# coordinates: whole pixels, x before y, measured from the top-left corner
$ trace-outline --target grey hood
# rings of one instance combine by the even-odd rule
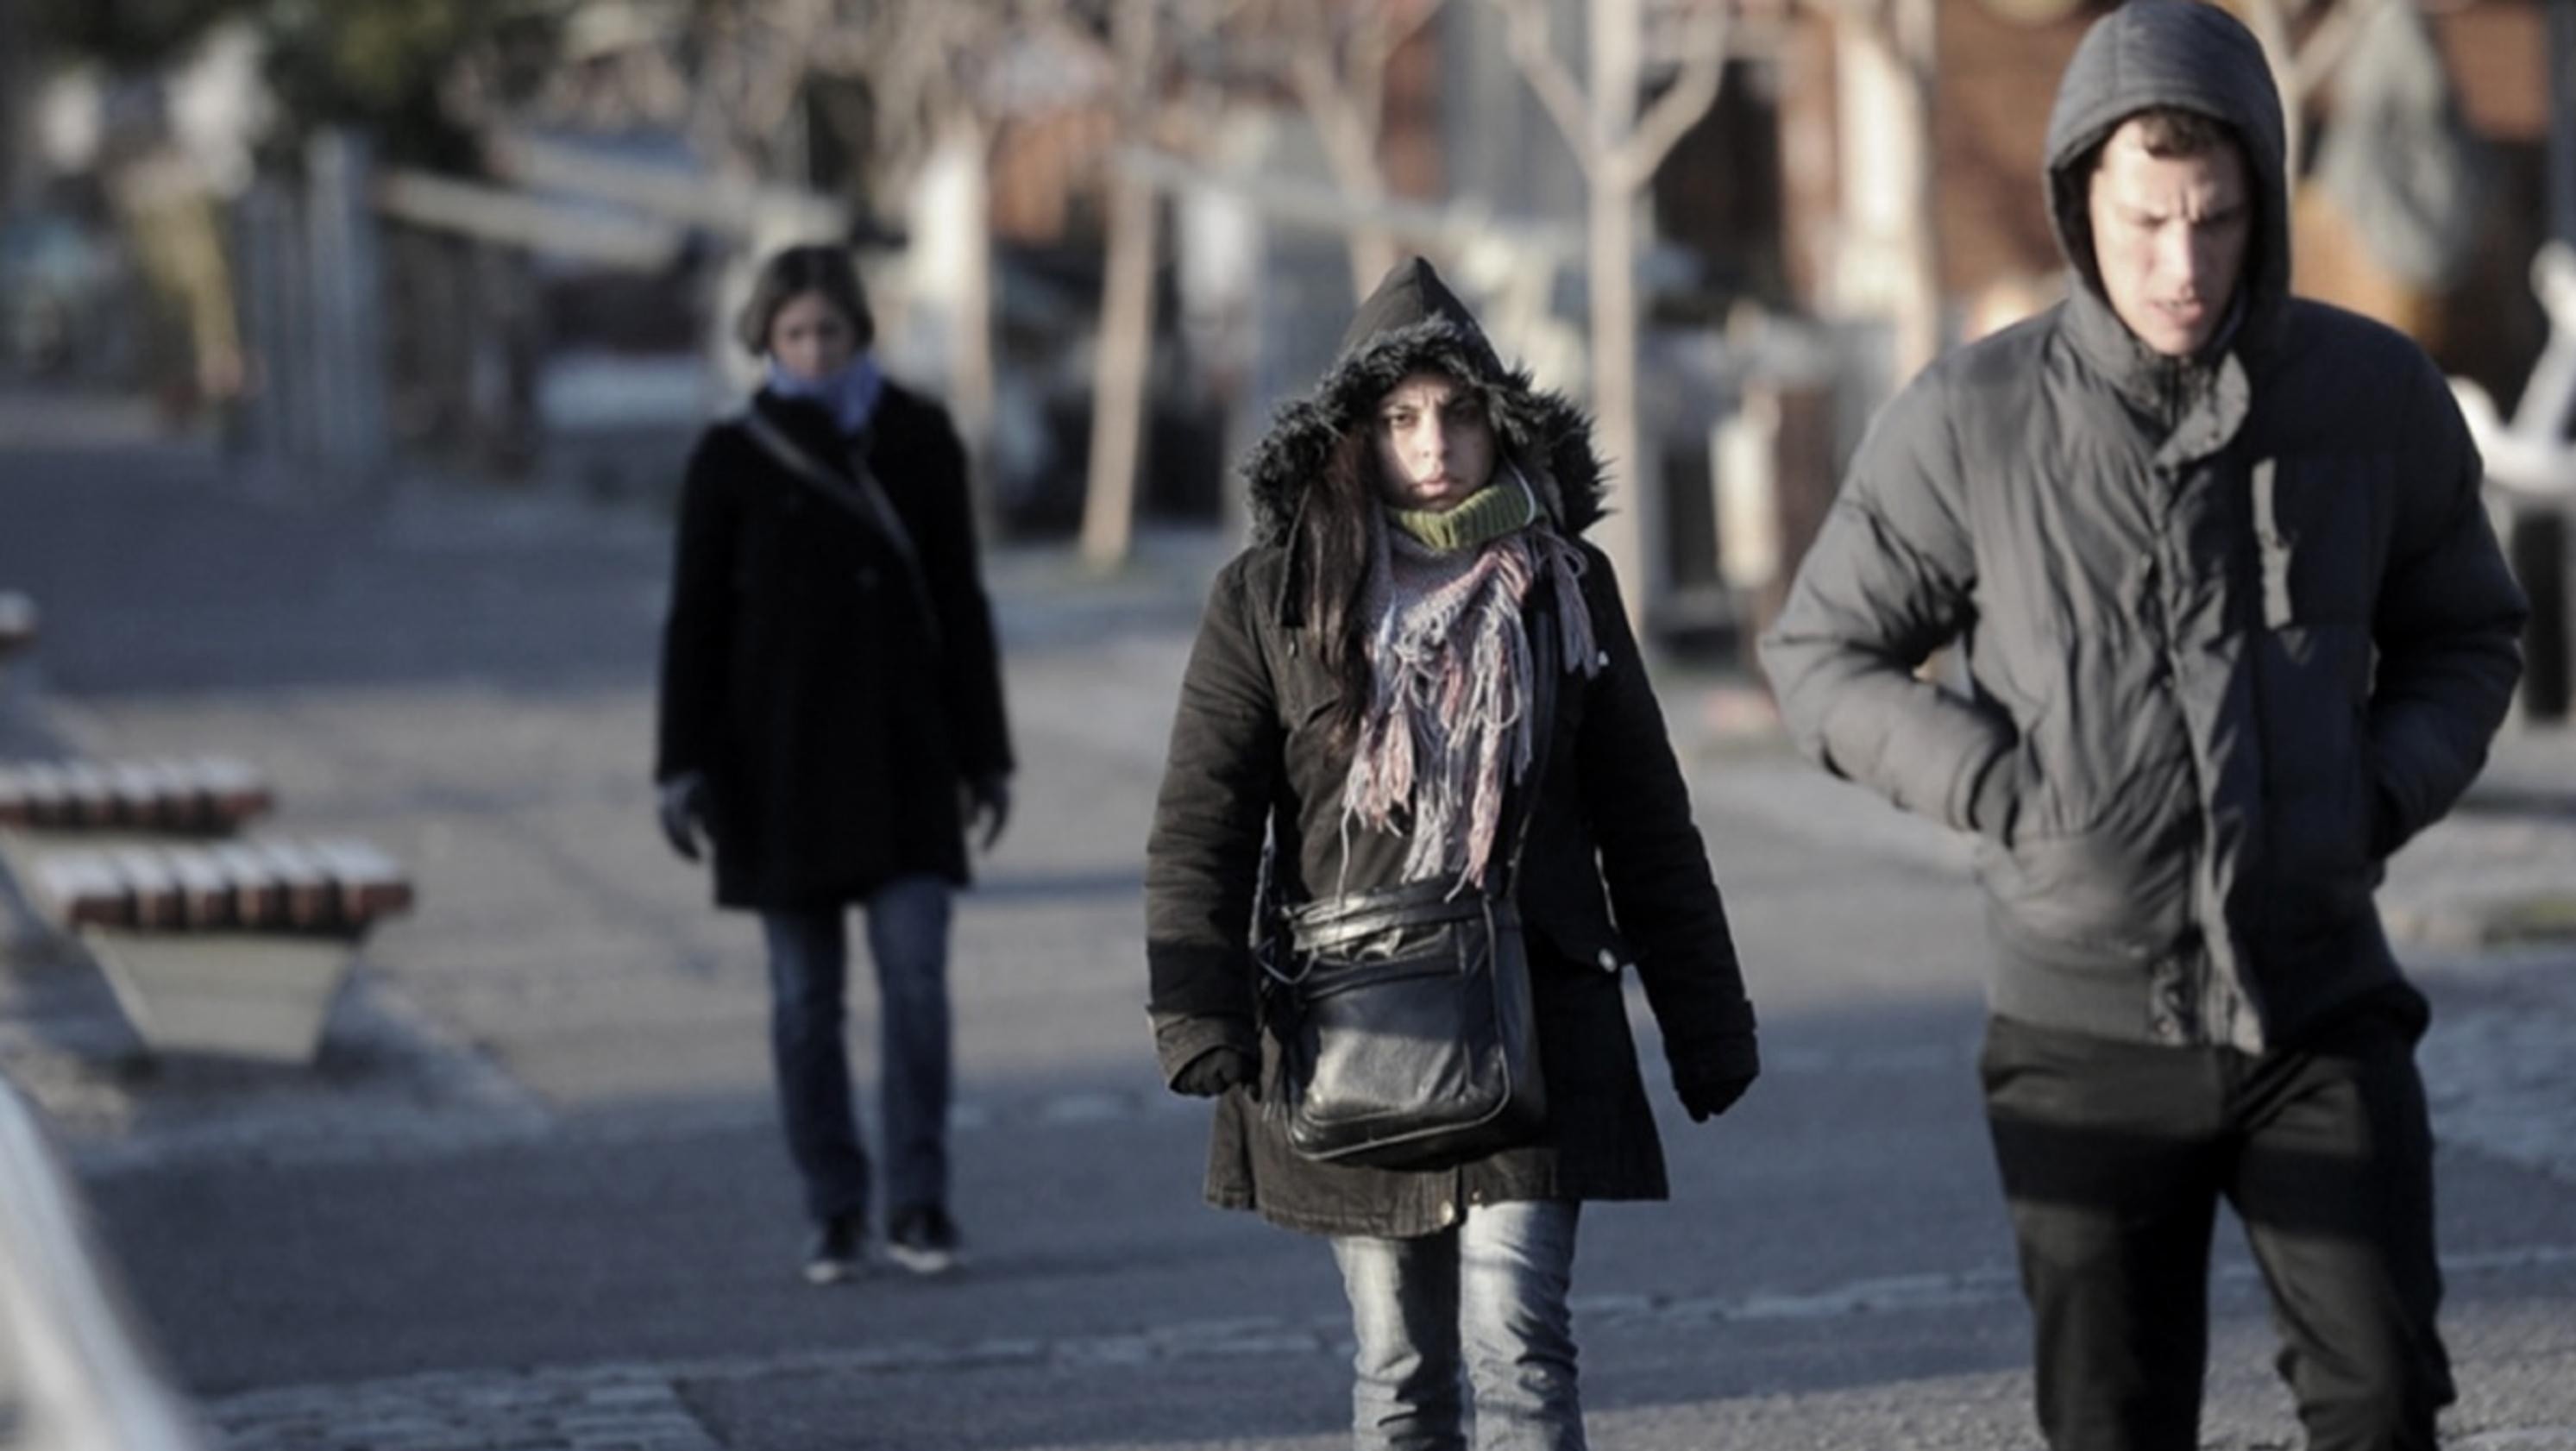
[[[2190,110],[2223,122],[2236,133],[2247,165],[2257,230],[2237,296],[2242,311],[2233,338],[2259,348],[2276,336],[2289,292],[2290,250],[2283,114],[2280,97],[2259,42],[2243,24],[2223,9],[2200,0],[2131,0],[2091,26],[2062,76],[2045,139],[2047,196],[2053,225],[2076,280],[2068,294],[2091,305],[2076,307],[2078,335],[2090,352],[2110,340],[2098,335],[2102,323],[2116,325],[2094,265],[2087,207],[2089,172],[2082,167],[2100,143],[2129,116],[2156,106]]]

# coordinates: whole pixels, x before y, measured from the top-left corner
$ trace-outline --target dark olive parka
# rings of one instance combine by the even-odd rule
[[[710,427],[690,460],[682,496],[661,671],[656,780],[702,771],[708,783],[716,900],[727,908],[802,909],[859,901],[892,876],[926,873],[967,881],[960,785],[1012,769],[992,614],[980,580],[963,450],[941,407],[889,381],[861,448],[918,550],[924,588],[911,588],[902,563],[843,481],[824,489],[800,480],[732,420]],[[850,447],[822,406],[762,391],[751,405],[839,475],[848,476]]]
[[[1210,1201],[1305,1231],[1403,1236],[1438,1232],[1473,1204],[1544,1198],[1641,1200],[1667,1194],[1666,1171],[1627,1022],[1621,968],[1635,965],[1677,1073],[1752,1074],[1757,1066],[1753,1016],[1684,784],[1605,558],[1585,545],[1584,601],[1601,648],[1598,674],[1562,676],[1517,897],[1528,933],[1550,1121],[1542,1141],[1441,1171],[1405,1172],[1319,1165],[1295,1157],[1265,1106],[1238,1088],[1217,1103],[1206,1188]],[[1584,418],[1567,402],[1503,368],[1468,313],[1424,265],[1408,263],[1365,304],[1338,362],[1309,397],[1286,408],[1247,461],[1257,540],[1216,578],[1183,684],[1149,848],[1146,883],[1151,1018],[1166,1079],[1217,1045],[1276,1055],[1257,1025],[1256,970],[1248,946],[1265,831],[1277,820],[1281,893],[1290,902],[1399,881],[1403,838],[1351,825],[1346,874],[1340,806],[1350,755],[1325,725],[1338,693],[1307,624],[1296,514],[1342,438],[1369,425],[1381,396],[1414,371],[1445,372],[1483,394],[1503,452],[1521,467],[1568,536],[1599,516],[1601,481]]]
[[[1981,839],[1977,858],[2000,960],[1989,989],[1994,1011],[2026,1022],[2116,1038],[2263,1051],[2400,978],[2372,901],[2387,853],[2450,808],[2479,769],[2517,681],[2523,604],[2480,503],[2481,464],[2443,378],[2420,348],[2388,327],[2290,294],[2281,108],[2259,46],[2224,10],[2186,0],[2136,0],[2095,23],[2066,71],[2047,135],[2048,196],[2072,269],[2066,302],[1931,365],[1876,420],[1762,654],[1791,730],[1825,766]],[[2226,122],[2242,146],[2256,219],[2233,325],[2208,356],[2180,361],[2153,355],[2129,334],[2092,276],[2084,162],[2120,122],[2149,106],[2178,106]],[[1961,695],[1915,675],[1932,650],[1962,640],[1972,692]]]

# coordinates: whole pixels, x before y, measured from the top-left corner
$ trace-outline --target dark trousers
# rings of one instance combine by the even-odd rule
[[[951,887],[940,877],[919,874],[890,880],[864,902],[866,931],[880,992],[880,1094],[889,1209],[945,1205],[948,1173],[945,1136],[951,1097],[951,1019],[946,979]],[[845,1036],[848,951],[845,910],[834,907],[811,911],[763,912],[772,987],[772,1050],[783,1128],[804,1184],[807,1212],[817,1221],[866,1212],[870,1171],[855,1120],[855,1104]]]
[[[2241,1216],[2271,1299],[2282,1344],[2277,1366],[2294,1393],[2310,1451],[2434,1451],[2436,1411],[2455,1397],[2435,1319],[2442,1286],[2435,1252],[2430,1126],[2413,1050],[2421,1003],[2408,992],[2351,1012],[2303,1044],[2262,1054],[2121,1042],[1992,1019],[1981,1061],[1989,1121],[2035,1322],[2037,1417],[2053,1451],[2188,1451],[2197,1445],[2207,1343],[2209,1258],[2217,1204],[2224,1199]]]

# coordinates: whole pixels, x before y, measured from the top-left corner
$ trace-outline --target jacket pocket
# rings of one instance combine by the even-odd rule
[[[2196,831],[2196,813],[2170,811],[2159,821],[2109,825],[2086,834],[2018,839],[2009,848],[1988,842],[1980,852],[1980,872],[1992,897],[1999,930],[2020,947],[2066,966],[2107,970],[2133,968],[2167,949],[2189,926],[2191,835]]]

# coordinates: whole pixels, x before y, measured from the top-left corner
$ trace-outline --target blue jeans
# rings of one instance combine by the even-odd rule
[[[946,975],[951,886],[943,877],[924,874],[892,879],[864,901],[866,932],[880,987],[882,1144],[890,1208],[945,1204],[947,1177],[945,1134],[951,1095],[951,1024]],[[789,1150],[803,1179],[807,1209],[816,1221],[866,1212],[870,1169],[855,1123],[855,1102],[845,1038],[847,965],[846,912],[836,908],[762,913],[772,991],[772,1047],[775,1077]]]
[[[1464,1451],[1466,1387],[1472,1384],[1477,1451],[1583,1451],[1584,1445],[1568,1296],[1580,1205],[1566,1200],[1471,1206],[1458,1226],[1431,1236],[1403,1239],[1337,1235],[1331,1240],[1352,1309],[1355,1338],[1354,1443],[1358,1451]]]

